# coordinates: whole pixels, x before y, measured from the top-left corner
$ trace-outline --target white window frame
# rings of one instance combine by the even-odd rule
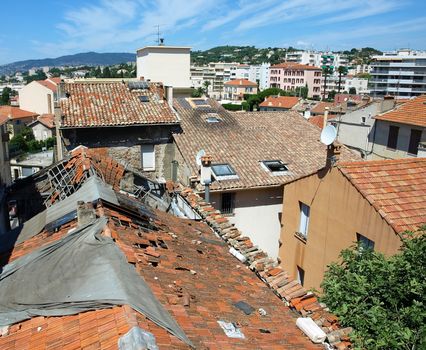
[[[155,145],[151,144],[143,144],[145,145],[141,145],[141,167],[143,171],[155,171]]]
[[[298,233],[305,239],[307,239],[309,227],[310,213],[310,207],[304,203],[299,201],[300,215],[299,229]]]

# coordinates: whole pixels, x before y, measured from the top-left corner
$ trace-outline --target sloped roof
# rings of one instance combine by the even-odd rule
[[[263,107],[284,108],[289,109],[293,107],[298,103],[299,99],[298,97],[290,96],[269,96],[258,106]]]
[[[309,118],[308,121],[312,124],[317,126],[318,128],[323,129],[324,127],[324,115],[317,115]],[[329,120],[335,118],[335,116],[333,115],[328,115],[327,120]]]
[[[313,66],[296,63],[290,62],[283,62],[278,64],[270,66],[270,69],[277,68],[281,68],[287,70],[314,70],[321,71],[321,69],[322,68]]]
[[[51,90],[53,92],[57,92],[57,84],[55,82],[51,81],[48,79],[44,80],[37,80],[36,82]]]
[[[408,230],[417,230],[419,226],[426,224],[426,158],[402,158],[404,159],[370,161],[346,163],[341,163],[337,166],[340,170],[359,191],[376,209],[379,213],[394,229],[398,233]]]
[[[330,111],[334,111],[336,107],[337,107],[335,103],[331,102],[319,102],[311,111],[311,113],[316,114],[324,114],[326,106],[327,107],[328,107]]]
[[[191,99],[177,98],[174,105],[180,115],[183,133],[174,135],[177,146],[194,175],[198,173],[195,161],[195,156],[200,149],[204,149],[207,154],[213,156],[213,164],[228,163],[233,167],[238,177],[224,181],[214,181],[211,186],[211,190],[236,189],[278,186],[298,178],[315,172],[326,165],[326,146],[319,141],[321,131],[302,117],[299,113],[291,111],[281,112],[264,112],[230,113],[215,101],[207,99],[204,106],[194,107],[189,103]],[[289,170],[287,174],[274,175],[262,167],[261,162],[266,160],[280,160],[287,165]],[[360,160],[358,156],[343,146],[342,157],[346,160]],[[221,120],[216,123],[210,123],[205,120],[210,116],[211,112]]]
[[[143,215],[137,210],[141,204],[135,199],[127,198],[128,204],[126,208],[99,201],[96,211],[97,216],[108,218],[108,223],[104,230],[104,235],[112,237],[111,243],[119,247],[129,264],[134,265],[136,271],[145,281],[159,301],[176,321],[197,349],[209,348],[214,344],[224,349],[271,348],[284,348],[289,346],[306,349],[320,349],[320,345],[314,345],[295,327],[295,317],[267,285],[228,252],[229,248],[205,223],[178,218],[166,213],[153,211],[150,218]],[[137,326],[153,334],[159,347],[170,349],[189,349],[187,345],[145,317],[128,306],[122,306],[81,313],[72,316],[38,317],[13,325],[0,340],[0,348],[21,349],[27,345],[31,347],[82,348],[89,345],[93,348],[117,348],[117,340],[133,326]],[[62,223],[52,231],[48,229],[18,245],[11,251],[1,256],[3,264],[26,255],[38,248],[57,241],[66,236],[70,230],[76,227],[76,218]],[[246,339],[228,338],[217,322],[219,320],[236,323]],[[254,308],[248,316],[233,304],[243,301]],[[258,309],[266,310],[266,315],[259,314]],[[277,276],[276,272],[271,270],[269,276]]]
[[[16,119],[29,118],[38,116],[38,114],[33,112],[28,111],[18,108],[20,107],[6,106],[0,106],[0,117],[5,118],[6,116],[6,118],[10,116],[12,120]]]
[[[405,124],[423,127],[426,127],[426,94],[417,97],[406,102],[398,106],[394,109],[388,112],[382,114],[375,117],[376,120],[380,120]]]
[[[237,79],[235,80],[231,80],[227,82],[224,83],[224,85],[229,86],[256,86],[258,85],[254,82],[250,81],[246,79]]]
[[[142,90],[134,89],[130,90],[127,84],[123,82],[71,82],[65,84],[65,90],[69,97],[61,100],[62,119],[61,127],[67,128],[119,126],[126,126],[146,124],[173,124],[178,123],[178,119],[164,99],[162,86],[154,83],[149,84],[149,88]],[[140,101],[140,96],[147,96],[147,102]]]
[[[39,122],[45,126],[50,129],[53,129],[55,126],[55,118],[54,114],[43,114],[38,117],[37,116],[37,120],[30,124],[34,124],[38,122]]]

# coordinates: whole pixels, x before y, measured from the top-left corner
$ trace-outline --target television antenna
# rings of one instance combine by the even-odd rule
[[[164,41],[164,38],[161,37],[160,27],[163,26],[158,24],[153,27],[157,29],[156,32],[155,36],[157,37],[156,42],[158,46],[163,45]]]
[[[335,127],[331,125],[329,125],[325,127],[321,133],[320,140],[322,143],[328,146],[334,142],[337,136],[337,131]]]
[[[197,154],[195,159],[196,161],[197,166],[200,167],[201,167],[201,159],[204,155],[205,156],[206,153],[202,148]]]

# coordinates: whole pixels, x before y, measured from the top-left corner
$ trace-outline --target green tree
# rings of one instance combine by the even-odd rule
[[[207,80],[203,82],[204,92],[208,98],[209,95],[208,90],[208,89],[211,84],[211,82]]]
[[[348,68],[344,66],[339,66],[338,69],[337,68],[339,78],[338,83],[338,92],[340,95],[341,89],[342,76],[347,75],[348,71]],[[334,95],[333,98],[334,100]]]
[[[351,326],[354,330],[350,336],[357,349],[426,349],[426,238],[425,226],[415,235],[409,234],[404,235],[400,252],[392,257],[386,257],[382,254],[358,245],[342,251],[341,256],[341,263],[332,263],[326,273],[322,285],[324,294],[322,299],[335,314],[339,316],[340,321],[343,326]]]
[[[332,101],[332,99],[333,101],[337,92],[334,90],[333,90],[329,92],[328,96],[328,100]]]
[[[107,65],[106,67],[103,68],[102,75],[103,78],[111,78],[112,76],[110,69]]]
[[[295,96],[302,97],[300,98],[306,99],[308,95],[309,91],[307,84],[303,87],[297,87],[295,90]]]
[[[5,87],[2,92],[1,96],[0,97],[0,105],[8,105],[10,102],[10,97],[12,93],[12,89],[8,87]]]
[[[34,75],[28,76],[30,75],[25,76],[25,80],[27,84],[33,81],[38,80],[45,80],[47,77],[45,73],[41,70],[37,70]]]
[[[349,94],[356,94],[357,92],[356,93],[356,88],[354,87],[350,87],[349,90]]]
[[[331,75],[333,74],[333,68],[329,66],[323,66],[322,69],[322,74],[324,79],[323,96],[323,100],[327,99],[326,98],[326,94],[327,78]]]

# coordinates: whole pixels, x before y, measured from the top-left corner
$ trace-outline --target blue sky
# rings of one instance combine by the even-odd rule
[[[154,44],[157,23],[168,45],[189,45],[196,49],[205,49],[220,45],[253,45],[259,47],[285,47],[290,45],[301,48],[328,49],[338,50],[369,46],[384,50],[391,50],[407,46],[417,49],[426,49],[426,0],[257,0],[242,0],[236,1],[220,0],[26,0],[5,0],[1,2],[3,15],[0,24],[0,64],[26,59],[52,57],[88,51],[107,52],[135,52],[136,48]]]

